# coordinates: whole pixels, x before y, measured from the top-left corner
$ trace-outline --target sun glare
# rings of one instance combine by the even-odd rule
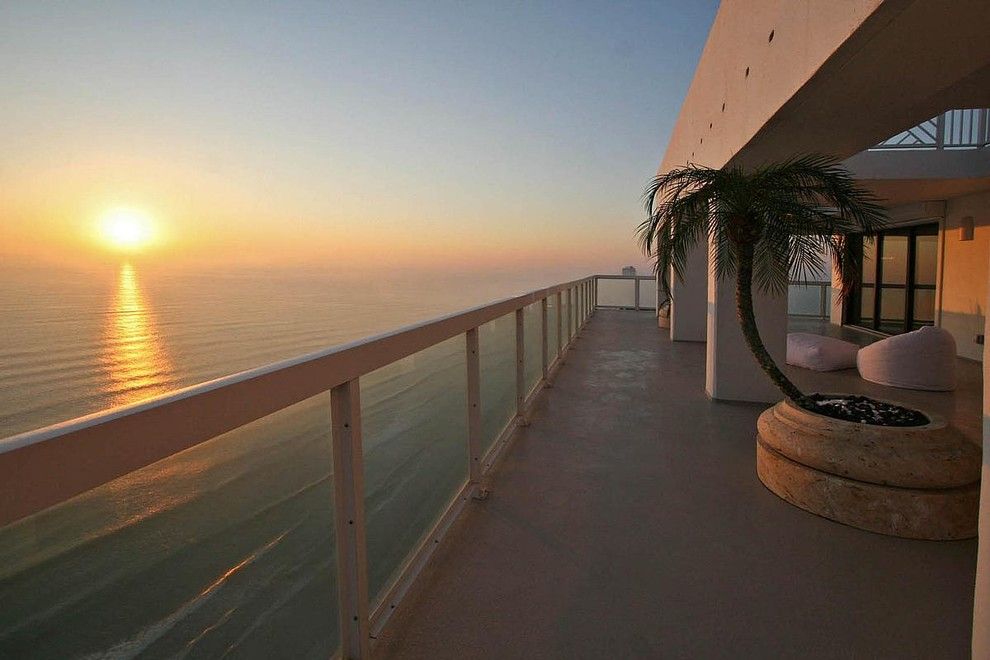
[[[145,212],[133,209],[117,208],[108,211],[101,217],[100,226],[100,231],[103,241],[110,246],[119,250],[132,251],[140,249],[148,245],[153,239],[154,228],[151,217]]]

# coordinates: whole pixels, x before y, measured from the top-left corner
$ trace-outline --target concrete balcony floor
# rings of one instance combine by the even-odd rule
[[[764,488],[755,475],[754,422],[765,406],[711,402],[704,394],[705,345],[669,342],[649,313],[599,310],[587,325],[562,370],[493,477],[489,500],[472,502],[381,639],[378,651],[385,658],[869,657],[898,658],[964,658],[969,656],[976,541],[930,542],[890,538],[834,523],[786,504]],[[962,388],[955,394],[914,393],[866,384],[852,371],[829,375],[793,370],[800,383],[808,389],[858,391],[928,406],[972,430],[980,425],[979,367],[964,363]]]

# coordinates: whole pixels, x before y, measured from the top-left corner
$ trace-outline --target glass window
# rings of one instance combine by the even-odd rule
[[[914,306],[913,313],[914,327],[919,327],[922,325],[930,325],[934,323],[935,315],[935,289],[918,289],[914,291]]]
[[[938,225],[931,224],[911,227],[880,234],[875,242],[865,237],[859,239],[862,250],[862,277],[846,310],[847,322],[893,334],[902,332],[933,323],[936,315],[935,296],[938,265]]]
[[[874,286],[861,286],[861,296],[860,317],[859,322],[864,325],[872,325],[874,313]]]
[[[863,240],[862,273],[862,284],[871,284],[875,283],[876,258],[876,249],[877,245],[875,240],[867,238]]]
[[[882,284],[906,285],[907,281],[908,251],[909,236],[884,235],[882,246]]]
[[[880,313],[880,330],[889,333],[897,333],[904,331],[905,307],[906,297],[904,288],[881,288]]]
[[[936,280],[938,238],[936,235],[921,235],[916,237],[914,283],[921,285],[928,285],[935,286]]]

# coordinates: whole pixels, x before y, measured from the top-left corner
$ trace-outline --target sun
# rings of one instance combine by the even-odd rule
[[[154,240],[154,224],[150,215],[144,211],[128,208],[115,208],[107,211],[100,217],[100,235],[103,241],[111,247],[124,251],[134,251],[144,248]]]

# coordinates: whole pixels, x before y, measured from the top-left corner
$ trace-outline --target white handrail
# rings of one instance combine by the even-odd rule
[[[334,468],[334,515],[341,645],[346,657],[367,657],[371,650],[371,627],[384,625],[391,610],[432,554],[433,548],[471,493],[481,489],[482,472],[478,327],[514,312],[516,316],[516,415],[489,452],[501,453],[516,426],[525,424],[525,415],[533,399],[527,399],[523,374],[525,355],[523,311],[530,304],[539,303],[542,328],[541,384],[546,385],[550,370],[546,350],[548,297],[555,296],[558,348],[554,368],[559,368],[569,347],[596,307],[598,276],[592,276],[519,295],[386,333],[207,382],[135,404],[90,415],[0,440],[0,481],[5,487],[0,502],[0,526],[19,520],[136,470],[321,393],[329,392]],[[467,450],[470,467],[467,480],[427,538],[422,539],[399,576],[372,611],[368,583],[359,377],[458,335],[466,336],[469,434]],[[562,297],[567,294],[566,333],[562,333]],[[615,276],[624,279],[649,279]]]
[[[526,306],[595,278],[591,276],[502,300],[360,340],[206,382],[134,404],[97,413],[0,440],[0,483],[4,484],[5,497],[0,498],[0,526],[49,507],[133,471],[290,406]]]

